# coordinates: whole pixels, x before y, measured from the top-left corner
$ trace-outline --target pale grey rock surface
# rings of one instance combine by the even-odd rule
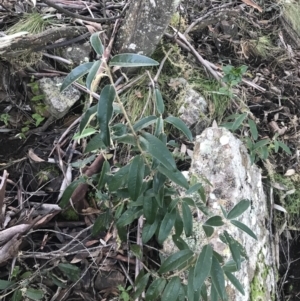
[[[57,119],[61,118],[68,113],[69,109],[74,105],[76,101],[78,101],[81,95],[80,91],[73,86],[70,86],[62,92],[60,92],[60,88],[63,81],[65,77],[55,77],[53,78],[43,78],[38,81],[39,87],[42,94],[46,96],[43,100],[46,106],[47,106],[47,110],[51,115]]]
[[[92,50],[91,46],[89,42],[85,42],[87,43],[81,44],[76,43],[74,44],[69,46],[62,49],[61,52],[62,50],[61,56],[69,60],[73,63],[74,66],[78,66],[81,64],[89,62],[89,56]]]
[[[245,297],[241,294],[226,280],[226,288],[230,301],[267,301],[274,300],[276,280],[276,273],[274,269],[275,253],[274,246],[270,244],[270,240],[267,221],[269,220],[266,199],[263,189],[260,170],[255,165],[251,165],[247,151],[241,141],[236,138],[226,129],[217,127],[204,130],[202,134],[196,137],[195,145],[189,177],[197,177],[205,186],[208,208],[213,215],[223,216],[220,208],[220,204],[228,211],[242,199],[248,199],[252,202],[251,206],[238,220],[248,226],[257,235],[257,241],[229,223],[224,227],[215,227],[215,231],[209,243],[213,246],[214,250],[223,255],[227,260],[231,257],[229,247],[221,242],[219,235],[225,229],[237,240],[243,245],[249,258],[243,262],[240,272],[234,273],[245,289]],[[187,243],[195,252],[199,252],[208,241],[202,229],[202,225],[207,218],[201,212],[194,222],[194,233],[192,237],[184,238]],[[171,238],[164,245],[164,251],[168,254],[178,251]],[[213,186],[204,184],[203,177],[207,179]]]

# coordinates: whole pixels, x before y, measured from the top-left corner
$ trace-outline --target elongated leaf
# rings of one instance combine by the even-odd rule
[[[99,124],[99,127],[101,131],[101,137],[105,145],[108,146],[110,145],[110,132],[108,126],[108,125],[113,113],[113,102],[115,98],[116,93],[114,87],[111,85],[106,85],[102,90],[101,92],[97,110],[97,116]]]
[[[88,74],[86,80],[86,85],[87,89],[91,90],[91,86],[93,81],[94,80],[98,70],[101,64],[101,60],[96,60],[98,61],[95,61]]]
[[[211,284],[211,288],[210,301],[219,301],[218,294],[216,289],[213,283]]]
[[[163,244],[163,243],[166,239],[170,233],[174,225],[176,217],[176,210],[174,210],[172,211],[167,213],[164,217],[161,223],[159,230],[157,239],[159,244]]]
[[[250,201],[246,199],[243,199],[237,204],[233,207],[227,215],[227,219],[233,219],[238,217],[244,213],[249,207],[250,205]]]
[[[152,238],[156,231],[158,227],[158,221],[157,219],[151,224],[146,223],[144,226],[142,233],[142,240],[144,244],[146,243]]]
[[[224,273],[217,259],[213,256],[212,259],[211,271],[210,272],[212,282],[221,300],[225,300],[226,298],[225,286],[225,282]]]
[[[81,132],[83,133],[76,133],[73,137],[74,140],[78,140],[83,138],[88,137],[96,133],[97,132],[96,129],[92,128],[86,128]]]
[[[214,216],[210,218],[205,222],[204,226],[205,225],[208,226],[220,226],[224,225],[224,223],[221,216]]]
[[[236,131],[241,125],[247,116],[247,113],[242,113],[244,114],[240,114],[235,120],[232,126],[232,131]]]
[[[92,230],[92,234],[93,236],[97,236],[100,232],[106,230],[110,225],[112,221],[112,215],[110,211],[110,210],[107,209],[105,212],[100,214],[95,221]]]
[[[224,271],[232,273],[238,271],[236,265],[235,261],[231,259],[230,260],[226,262],[223,266],[223,269]]]
[[[69,204],[69,201],[73,193],[78,186],[79,184],[84,183],[87,181],[82,177],[80,177],[80,178],[72,182],[65,190],[62,196],[59,206],[63,209]]]
[[[141,146],[143,150],[147,152],[151,155],[168,169],[172,171],[176,171],[177,169],[175,161],[172,155],[164,143],[154,136],[148,133],[144,133],[143,132],[142,137],[139,137]]]
[[[201,296],[203,300],[204,301],[208,301],[207,289],[205,283],[204,283],[201,288]]]
[[[157,202],[156,201],[153,197],[149,197],[145,196],[143,202],[143,212],[147,222],[150,224],[152,224],[155,220],[157,212],[158,206]]]
[[[166,273],[170,271],[174,271],[180,266],[187,261],[193,256],[193,252],[189,249],[184,249],[186,250],[182,250],[171,255],[165,260],[158,271],[160,274]]]
[[[193,266],[189,271],[188,277],[187,292],[187,300],[190,301],[199,301],[195,299],[194,298],[195,291],[194,288],[194,279],[195,269]]]
[[[147,285],[149,278],[150,274],[148,272],[147,274],[142,277],[142,278],[137,281],[136,282],[135,291],[132,298],[134,299],[132,300],[134,300],[140,296],[145,289]]]
[[[184,122],[180,119],[176,117],[172,116],[170,116],[166,118],[165,121],[171,124],[177,128],[179,130],[191,141],[193,140],[193,137],[191,132]]]
[[[134,158],[131,164],[128,176],[128,188],[129,194],[132,200],[136,201],[140,194],[144,176],[145,165],[144,161],[143,156],[139,155]]]
[[[257,240],[257,237],[251,229],[244,224],[240,222],[235,220],[231,220],[230,222],[237,227],[243,231],[256,240]]]
[[[164,124],[162,116],[160,115],[157,119],[155,129],[154,136],[159,138],[159,140],[163,142],[165,144],[168,142],[165,140],[167,140],[165,136],[161,136],[159,135],[163,135],[163,126]],[[162,139],[163,138],[165,139]]]
[[[109,65],[112,66],[129,67],[133,67],[152,66],[156,66],[160,64],[156,61],[148,57],[142,55],[129,53],[125,53],[116,55],[110,60]]]
[[[156,107],[158,114],[162,115],[164,112],[164,108],[165,108],[163,99],[161,93],[159,89],[155,89],[155,93]]]
[[[198,191],[202,186],[202,185],[201,183],[197,183],[193,185],[184,193],[187,195],[193,194],[194,193]]]
[[[0,280],[0,290],[4,290],[6,289],[14,283],[15,282],[3,280]]]
[[[124,185],[127,181],[129,171],[130,167],[131,164],[128,164],[118,170],[110,179],[110,180],[108,183],[108,187],[110,192],[116,191],[117,190]]]
[[[183,230],[183,222],[180,214],[178,208],[176,208],[176,213],[175,226],[174,224],[175,228],[175,235],[179,237],[182,234]]]
[[[110,166],[109,162],[105,160],[103,164],[102,168],[98,182],[97,187],[98,190],[101,190],[104,186],[107,181],[108,176],[107,175],[110,170]]]
[[[150,285],[146,293],[146,296],[145,301],[150,301],[157,300],[158,298],[161,294],[163,290],[164,289],[167,282],[166,280],[162,278],[157,278],[159,279],[155,279]]]
[[[99,32],[95,32],[97,33],[92,34],[90,38],[90,42],[93,48],[98,55],[102,56],[104,51],[104,49],[103,45],[99,36]]]
[[[159,190],[163,187],[164,187],[164,184],[166,180],[167,179],[165,175],[159,172],[156,172],[153,178],[153,191],[154,195],[158,194]]]
[[[75,68],[68,74],[64,80],[60,89],[60,91],[62,91],[64,90],[74,82],[78,79],[84,75],[89,72],[94,63],[92,62],[87,62],[89,63],[85,63]]]
[[[252,137],[255,141],[258,139],[258,132],[256,124],[253,120],[249,119],[248,120],[248,125],[249,123],[250,130]]]
[[[241,256],[240,252],[239,247],[235,242],[236,241],[229,240],[228,243],[229,241],[229,246],[232,256],[232,257],[236,264],[237,268],[237,270],[240,270],[241,266]]]
[[[122,228],[130,224],[136,219],[142,215],[142,210],[136,207],[132,208],[134,209],[129,209],[124,212],[119,219],[116,224],[118,228]]]
[[[242,295],[245,295],[244,289],[242,285],[239,281],[234,275],[227,271],[224,271],[225,274],[228,279]]]
[[[90,151],[105,149],[106,147],[103,142],[101,138],[101,134],[95,134],[88,143],[85,150],[85,153],[92,152]]]
[[[76,266],[72,264],[66,263],[60,263],[59,262],[58,267],[68,278],[70,280],[73,282],[75,282],[79,279],[80,275],[80,269]]]
[[[165,166],[159,165],[157,168],[159,172],[160,172],[163,174],[172,181],[182,187],[187,189],[189,186],[187,181],[183,174],[178,170],[175,170],[177,171],[167,169]]]
[[[172,239],[174,243],[177,247],[179,250],[183,250],[190,249],[186,242],[179,236],[175,235],[172,235]]]
[[[223,234],[220,234],[219,236],[220,240],[229,246],[229,244],[234,242],[237,247],[238,248],[241,255],[242,256],[247,259],[248,257],[245,248],[225,230],[224,230]]]
[[[213,251],[211,246],[210,245],[206,245],[202,248],[201,252],[198,257],[197,261],[195,265],[194,284],[194,290],[200,290],[206,278],[209,276],[211,268],[213,255]]]
[[[220,205],[223,216],[227,219],[227,213],[225,209],[222,205]]]
[[[132,134],[125,134],[125,135],[117,137],[112,138],[120,143],[128,144],[130,145],[137,146],[137,141],[134,135]]]
[[[270,140],[268,139],[265,139],[261,140],[255,143],[253,148],[254,150],[260,148],[269,144],[270,142]]]
[[[82,118],[82,119],[80,123],[80,128],[79,133],[81,134],[86,127],[91,121],[96,114],[97,112],[97,105],[90,107],[85,113]]]
[[[181,290],[181,282],[179,277],[178,276],[174,276],[166,286],[163,293],[161,300],[168,301],[172,301],[177,300],[179,294]]]
[[[11,301],[21,301],[22,299],[22,291],[20,289],[16,289],[18,290],[15,290],[11,299]]]
[[[214,228],[210,226],[204,225],[202,225],[202,227],[206,235],[206,237],[209,237],[207,238],[211,237],[214,232]]]
[[[274,140],[274,149],[275,153],[277,153],[279,149],[279,144],[277,140]]]
[[[193,232],[193,217],[190,208],[187,204],[188,203],[183,202],[182,205],[182,213],[184,228],[186,236],[187,237],[191,236]]]
[[[156,116],[152,115],[145,117],[140,120],[133,125],[133,128],[136,132],[142,129],[147,127],[152,124],[156,122],[157,118]]]
[[[280,148],[282,148],[287,154],[292,155],[290,148],[284,143],[280,141],[277,141]]]
[[[27,297],[32,300],[40,300],[44,297],[44,293],[43,290],[39,289],[35,289],[30,287],[26,289],[25,293],[26,297]]]

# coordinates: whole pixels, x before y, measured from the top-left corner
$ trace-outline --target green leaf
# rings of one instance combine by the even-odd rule
[[[82,132],[91,121],[96,114],[97,112],[97,105],[90,107],[85,113],[82,118],[82,119],[80,123],[80,128],[79,133],[81,134]]]
[[[194,193],[198,191],[202,186],[202,185],[201,183],[197,183],[193,185],[185,192],[185,195],[189,195]]]
[[[101,134],[95,134],[88,143],[85,149],[84,153],[92,152],[92,151],[100,149],[105,149],[106,147],[103,142],[101,138]]]
[[[195,270],[193,266],[189,271],[188,277],[187,288],[187,300],[190,301],[198,301],[198,300],[194,298],[195,293],[194,286],[194,274]]]
[[[241,125],[247,116],[247,113],[242,113],[244,114],[240,114],[235,120],[232,126],[232,131],[236,131]]]
[[[155,123],[157,119],[157,117],[153,115],[151,115],[146,117],[145,117],[140,120],[133,125],[133,128],[136,132],[140,130],[149,126],[150,125]]]
[[[195,265],[194,284],[194,289],[195,291],[199,289],[200,290],[205,280],[209,275],[211,268],[213,255],[213,251],[211,246],[210,245],[206,245],[202,248],[201,252],[198,257],[197,261]]]
[[[226,262],[223,266],[224,273],[226,271],[231,273],[234,272],[238,271],[236,264],[234,260],[230,259],[230,260]]]
[[[14,283],[15,282],[3,280],[0,280],[0,290],[4,290],[6,289]]]
[[[177,300],[179,294],[181,289],[181,282],[179,277],[178,276],[174,276],[166,286],[162,295],[161,300],[168,301],[172,301]]]
[[[214,228],[210,226],[202,225],[202,227],[206,235],[207,238],[208,236],[208,238],[212,236],[214,232]]]
[[[76,162],[71,163],[71,166],[75,168],[83,168],[90,163],[93,162],[96,156],[95,154],[93,155],[92,155],[88,157],[81,160],[77,160]]]
[[[141,278],[136,281],[135,286],[135,291],[132,298],[134,300],[140,296],[145,289],[147,285],[150,275],[151,274],[147,273]]]
[[[284,143],[280,141],[278,141],[278,143],[279,147],[283,149],[287,154],[292,155],[290,148]]]
[[[145,165],[144,161],[143,156],[139,155],[134,158],[131,164],[128,176],[128,188],[129,194],[132,200],[136,201],[140,194],[143,181],[144,173],[145,169]]]
[[[166,280],[162,278],[157,278],[159,279],[155,279],[150,285],[146,293],[145,301],[150,301],[157,300],[158,298],[161,294],[167,282]]]
[[[248,125],[249,123],[250,130],[252,137],[255,141],[258,139],[258,132],[256,124],[253,120],[249,119],[248,120]]]
[[[116,224],[118,228],[121,228],[126,226],[130,224],[136,219],[142,215],[142,210],[136,207],[135,206],[132,210],[131,208],[125,211],[119,219]]]
[[[159,138],[160,142],[161,141],[165,144],[167,144],[167,141],[163,141],[165,140],[161,138],[165,138],[164,134],[163,133],[163,125],[164,125],[162,116],[160,115],[157,119],[155,129],[154,136]]]
[[[201,288],[201,296],[203,300],[204,301],[208,301],[207,290],[205,283],[204,283]]]
[[[102,62],[101,60],[96,60],[98,61],[95,61],[88,74],[86,80],[86,85],[87,89],[91,90],[91,87],[92,83],[96,76],[100,66]]]
[[[223,206],[221,205],[220,205],[223,216],[227,219],[227,213]]]
[[[168,169],[172,171],[176,171],[177,169],[175,161],[172,155],[169,151],[165,144],[162,142],[156,137],[148,133],[143,133],[141,138],[140,136],[139,138],[142,149],[150,154]]]
[[[241,253],[240,244],[230,235],[229,235],[227,231],[224,231],[224,235],[226,239],[228,245],[230,249],[231,254],[233,259],[236,264],[237,270],[240,270],[241,266]]]
[[[156,66],[160,64],[156,61],[152,59],[142,55],[129,53],[125,53],[116,55],[110,60],[109,65],[110,66],[133,67],[152,66]]]
[[[95,221],[92,230],[92,235],[95,236],[96,236],[101,232],[107,229],[110,225],[112,221],[112,215],[109,209],[108,209],[103,213],[99,214],[99,215]]]
[[[163,174],[172,181],[182,187],[186,189],[189,187],[188,183],[186,179],[182,173],[178,170],[177,169],[175,170],[176,171],[167,169],[165,166],[159,165],[157,168],[159,172],[160,172]]]
[[[240,253],[244,258],[248,258],[245,248],[236,240],[225,230],[224,230],[223,234],[220,234],[219,237],[221,241],[228,245],[234,242],[237,247],[238,248]]]
[[[76,282],[80,277],[80,268],[72,264],[66,263],[60,263],[59,262],[58,267],[67,277],[67,278],[73,282]]]
[[[137,142],[136,137],[132,134],[126,134],[121,136],[115,137],[112,138],[117,141],[119,143],[129,144],[130,145],[137,146]]]
[[[28,288],[27,288],[25,292],[25,296],[32,300],[39,300],[43,298],[44,297],[44,293],[43,290],[39,289],[34,289],[30,287]]]
[[[255,150],[264,146],[268,145],[270,142],[270,140],[268,139],[264,139],[262,140],[261,140],[255,143],[253,147],[253,150]]]
[[[177,128],[179,130],[191,141],[193,140],[193,137],[191,132],[184,122],[180,119],[176,117],[172,116],[170,116],[166,118],[165,121],[171,124]]]
[[[211,284],[211,288],[210,301],[219,301],[218,294],[216,289],[213,283]]]
[[[19,289],[18,289],[14,291],[11,301],[21,301],[23,296],[22,295],[22,291]]]
[[[190,249],[186,249],[177,252],[169,256],[162,264],[158,272],[162,274],[168,272],[177,270],[182,264],[186,262],[193,257],[193,253]]]
[[[100,190],[102,189],[107,181],[108,175],[107,177],[107,173],[110,171],[110,166],[109,162],[105,160],[102,167],[100,175],[97,186],[97,189]]]
[[[183,223],[186,236],[187,237],[191,236],[193,232],[193,217],[190,209],[187,203],[183,202],[182,205],[182,211]]]
[[[187,205],[192,206],[194,207],[195,205],[195,203],[193,199],[188,197],[184,197],[183,199],[182,197],[182,201],[186,203]]]
[[[152,224],[148,224],[147,221],[143,228],[142,235],[142,240],[145,245],[151,238],[152,238],[156,231],[158,227],[158,220],[156,219]]]
[[[73,193],[78,186],[78,185],[86,182],[85,178],[81,177],[71,183],[65,190],[62,196],[59,206],[63,209],[69,204],[69,201]]]
[[[277,140],[274,140],[274,149],[275,153],[278,153],[279,148],[279,144]]]
[[[160,90],[156,88],[155,91],[156,108],[158,113],[158,114],[162,115],[164,112],[165,106],[164,108],[164,103]]]
[[[233,207],[227,215],[227,219],[233,219],[238,217],[244,213],[249,207],[250,205],[250,201],[246,199],[243,199],[237,204]]]
[[[135,257],[141,260],[142,260],[143,255],[141,254],[143,254],[142,251],[141,246],[136,244],[131,244],[130,246],[130,250]]]
[[[174,243],[177,247],[179,250],[183,250],[190,249],[186,242],[179,236],[175,235],[172,235],[172,239]]]
[[[256,240],[257,240],[257,237],[251,229],[244,224],[240,222],[235,220],[231,220],[230,222],[237,227],[243,231]]]
[[[183,230],[183,222],[180,214],[178,208],[176,208],[176,217],[174,227],[175,225],[175,235],[179,237],[182,234]]]
[[[92,34],[90,38],[90,42],[93,48],[98,55],[102,56],[104,52],[104,48],[101,40],[99,36],[99,32],[95,32],[97,33]]]
[[[221,216],[214,216],[210,218],[205,222],[204,226],[205,225],[208,226],[220,226],[224,225],[224,223]]]
[[[110,145],[110,132],[108,126],[108,125],[113,113],[113,102],[115,98],[116,94],[114,87],[111,85],[106,85],[102,90],[100,96],[97,109],[97,118],[99,123],[99,127],[101,131],[101,137],[105,145],[108,146]]]
[[[92,128],[86,128],[81,132],[83,133],[76,133],[73,137],[74,140],[78,140],[83,138],[88,137],[96,133],[97,131],[96,129]]]
[[[127,181],[128,176],[131,164],[128,164],[118,170],[113,176],[111,176],[109,181],[108,182],[109,191],[112,192],[116,191],[118,189],[124,185]]]
[[[158,205],[154,198],[153,197],[145,196],[143,202],[143,213],[145,217],[147,222],[150,224],[154,223],[157,213]]]
[[[211,269],[210,273],[212,282],[219,296],[222,300],[226,300],[225,283],[224,273],[217,259],[213,256],[212,259]]]
[[[158,243],[162,245],[165,240],[166,240],[172,229],[174,225],[176,217],[176,210],[173,210],[173,211],[166,213],[166,214],[163,219],[160,226],[157,239]]]
[[[68,74],[64,80],[60,89],[61,93],[64,90],[74,82],[78,79],[84,75],[89,72],[94,63],[92,62],[87,62],[89,63],[85,63],[75,68]]]
[[[242,295],[246,295],[245,294],[242,284],[239,281],[234,275],[227,271],[224,271],[225,274],[228,279]]]

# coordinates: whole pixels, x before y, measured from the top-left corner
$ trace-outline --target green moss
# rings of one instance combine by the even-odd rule
[[[61,216],[66,220],[71,221],[75,221],[79,220],[79,215],[75,212],[73,208],[70,208],[61,213]]]

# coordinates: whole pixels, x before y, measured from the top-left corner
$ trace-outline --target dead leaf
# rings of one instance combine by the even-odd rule
[[[248,5],[253,7],[254,8],[255,8],[260,12],[264,11],[262,9],[262,8],[251,0],[243,0],[241,1]]]
[[[295,174],[295,169],[289,169],[289,171],[288,169],[284,175],[285,176],[291,176]]]
[[[46,161],[42,159],[34,153],[33,149],[29,149],[28,154],[30,158],[31,159],[35,162],[44,162]]]

